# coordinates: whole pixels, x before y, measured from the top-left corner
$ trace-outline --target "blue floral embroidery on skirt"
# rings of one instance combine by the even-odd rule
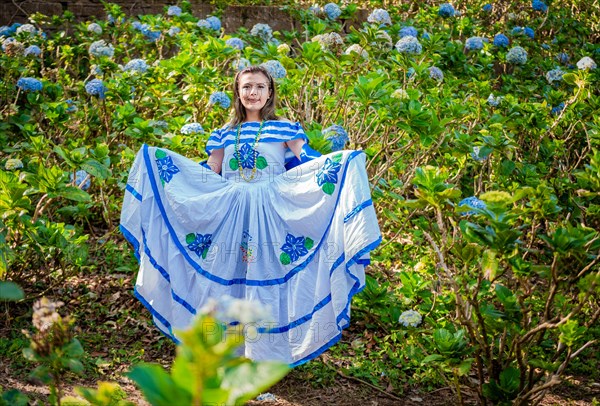
[[[342,166],[340,162],[342,157],[341,153],[332,156],[333,159],[327,158],[324,164],[317,172],[315,176],[318,184],[326,194],[332,195],[335,189],[335,185],[338,181],[338,173]]]
[[[203,259],[205,259],[209,248],[212,242],[212,234],[197,234],[191,233],[186,236],[186,241],[188,249],[194,252]]]
[[[175,174],[180,172],[179,168],[174,164],[172,158],[163,151],[159,149],[157,149],[155,154],[156,158],[157,167],[159,174],[162,183],[169,183]]]
[[[288,233],[286,237],[286,241],[284,245],[279,248],[283,251],[280,256],[280,261],[283,265],[287,265],[295,261],[302,256],[306,255],[309,249],[311,249],[314,244],[314,241],[308,237],[300,236],[296,237]]]

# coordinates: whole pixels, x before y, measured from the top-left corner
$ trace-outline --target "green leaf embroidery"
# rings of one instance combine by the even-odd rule
[[[337,153],[339,154],[334,155],[332,158],[333,161],[337,163],[341,162],[342,158],[342,153]]]
[[[314,242],[311,238],[307,237],[305,238],[304,247],[308,250],[309,250],[314,246]]]
[[[281,253],[280,258],[280,260],[283,265],[287,265],[291,263],[291,259],[287,253]]]
[[[229,165],[230,169],[234,170],[238,169],[239,165],[238,160],[237,160],[233,158],[229,161]]]
[[[256,160],[256,167],[261,170],[267,167],[268,165],[267,161],[263,156],[259,156]]]
[[[193,243],[195,241],[196,237],[197,236],[193,233],[190,233],[186,235],[186,243],[189,244]]]
[[[167,155],[163,150],[157,149],[155,153],[156,158],[161,159],[166,157]]]
[[[327,182],[322,187],[323,192],[329,195],[332,195],[335,189],[335,185],[333,183]]]
[[[202,259],[206,259],[206,258],[208,251],[208,247],[203,250],[201,255]]]

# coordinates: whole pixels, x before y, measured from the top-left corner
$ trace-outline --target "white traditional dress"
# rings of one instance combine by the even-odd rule
[[[265,121],[257,144],[255,138],[261,123],[251,122],[242,124],[236,153],[237,128],[215,130],[207,143],[207,152],[224,147],[224,158],[221,176],[191,160],[166,149],[144,145],[138,153],[128,178],[121,217],[121,230],[134,247],[140,266],[134,293],[151,313],[156,326],[166,335],[178,342],[176,330],[185,329],[202,306],[211,298],[229,296],[258,301],[272,308],[272,322],[258,329],[258,336],[245,341],[245,356],[257,360],[280,360],[296,366],[316,357],[340,339],[342,329],[349,325],[351,298],[364,287],[364,268],[369,262],[369,254],[381,241],[365,168],[365,153],[358,151],[342,151],[325,155],[286,171],[284,165],[293,155],[283,142],[306,137],[300,124],[284,121]],[[249,182],[241,178],[238,164],[248,179],[256,165],[256,177]]]

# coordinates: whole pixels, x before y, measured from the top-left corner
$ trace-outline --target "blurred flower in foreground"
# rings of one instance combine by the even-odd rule
[[[335,124],[323,130],[322,132],[326,139],[330,141],[332,146],[332,151],[337,151],[342,150],[345,146],[349,139],[348,135],[346,131],[342,126]]]

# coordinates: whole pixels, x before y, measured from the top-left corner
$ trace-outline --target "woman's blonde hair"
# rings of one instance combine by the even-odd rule
[[[260,111],[260,116],[261,120],[275,120],[279,119],[275,112],[277,100],[275,82],[267,69],[260,65],[258,66],[250,66],[241,70],[236,74],[233,85],[233,108],[230,121],[228,124],[229,127],[233,127],[245,121],[246,117],[246,110],[241,101],[239,90],[239,79],[243,74],[250,73],[261,73],[267,77],[269,84],[269,90],[271,93],[266,103]]]

